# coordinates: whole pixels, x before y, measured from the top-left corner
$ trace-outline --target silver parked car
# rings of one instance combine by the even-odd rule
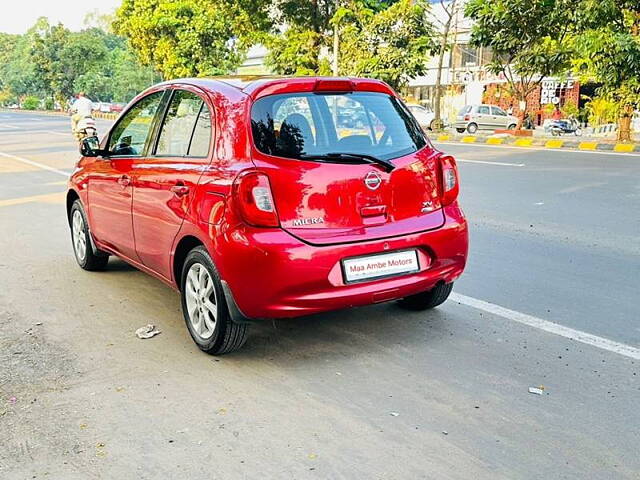
[[[433,122],[435,118],[434,112],[428,107],[416,104],[407,104],[407,106],[418,122],[421,127],[425,130],[433,130]]]
[[[479,129],[485,130],[506,129],[514,129],[519,121],[516,117],[509,115],[499,107],[494,105],[480,104],[482,105],[467,105],[459,111],[454,126],[458,133],[466,132],[473,134]]]

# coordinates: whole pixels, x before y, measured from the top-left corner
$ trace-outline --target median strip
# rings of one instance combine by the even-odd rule
[[[501,135],[484,136],[482,135],[465,135],[439,134],[435,141],[439,142],[471,144],[493,146],[502,146],[551,149],[557,150],[559,149],[576,150],[588,152],[631,153],[640,153],[640,144],[634,143],[618,143],[603,141],[590,141],[592,140],[579,141],[580,137],[568,137],[565,139],[548,139],[536,137],[516,137]]]

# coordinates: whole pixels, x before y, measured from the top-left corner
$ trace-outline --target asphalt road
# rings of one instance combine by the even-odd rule
[[[179,296],[159,282],[112,258],[107,272],[87,273],[75,266],[64,211],[65,178],[77,158],[65,118],[0,112],[0,479],[286,478],[339,479],[640,479],[640,317],[638,275],[640,271],[640,156],[437,144],[460,160],[463,206],[470,220],[472,240],[468,270],[456,285],[453,299],[429,313],[407,313],[392,303],[255,326],[244,350],[217,359],[200,353],[189,338],[180,313]],[[158,325],[163,334],[148,340],[137,340],[133,331],[149,322]],[[543,396],[527,393],[531,386],[544,386]]]

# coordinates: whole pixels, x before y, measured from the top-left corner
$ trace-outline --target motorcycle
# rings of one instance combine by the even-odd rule
[[[581,136],[582,132],[579,124],[576,119],[571,118],[569,119],[555,120],[551,121],[547,127],[548,131],[554,136],[560,136],[564,134],[573,134],[576,136]]]
[[[93,137],[97,136],[97,129],[95,120],[91,117],[84,117],[78,121],[76,128],[73,132],[74,135],[79,142],[88,137]]]

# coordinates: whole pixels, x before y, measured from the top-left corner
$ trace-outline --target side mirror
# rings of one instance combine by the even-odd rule
[[[99,140],[97,136],[85,137],[80,143],[80,146],[79,150],[81,155],[87,157],[95,157],[99,156],[104,153],[100,148],[100,144]]]

